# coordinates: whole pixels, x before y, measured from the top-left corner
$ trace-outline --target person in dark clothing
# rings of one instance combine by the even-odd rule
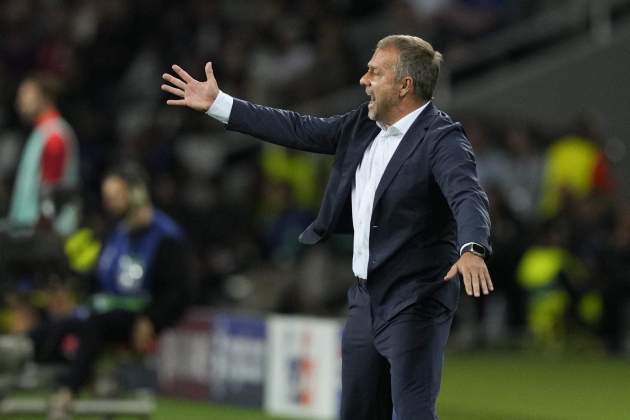
[[[104,243],[94,277],[94,288],[88,299],[87,311],[76,311],[74,316],[57,324],[48,340],[63,346],[63,339],[70,333],[76,337],[76,345],[71,357],[69,369],[60,380],[60,387],[51,400],[49,419],[65,419],[73,397],[89,380],[96,360],[107,344],[129,343],[135,351],[142,353],[149,351],[157,333],[178,319],[185,307],[188,300],[187,254],[183,232],[172,219],[151,204],[146,179],[141,169],[131,164],[108,172],[101,187],[105,209],[120,220]]]

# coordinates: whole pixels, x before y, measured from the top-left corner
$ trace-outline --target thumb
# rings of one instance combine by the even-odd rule
[[[448,281],[452,279],[458,272],[457,264],[454,264],[450,269],[444,278],[445,281]]]
[[[207,79],[208,80],[212,79],[214,78],[213,73],[213,69],[212,64],[211,62],[207,62],[205,66],[205,71]]]

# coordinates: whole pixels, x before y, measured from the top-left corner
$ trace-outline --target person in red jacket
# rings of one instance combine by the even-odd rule
[[[79,157],[74,131],[60,114],[55,102],[59,90],[57,80],[46,74],[33,74],[24,79],[19,86],[16,99],[16,108],[22,119],[35,126],[23,149],[18,168],[8,219],[9,225],[13,228],[33,229],[44,221],[51,224],[54,230],[61,235],[68,235],[76,228],[78,216],[78,205],[75,197],[79,186]]]

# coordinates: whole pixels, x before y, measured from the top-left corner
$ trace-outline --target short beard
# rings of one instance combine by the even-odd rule
[[[385,113],[393,109],[395,105],[393,98],[385,97],[387,98],[383,98],[381,102],[375,111],[368,109],[368,118],[374,121],[378,122],[382,124],[389,124],[382,120],[385,116]]]
[[[371,110],[368,107],[368,118],[373,121],[376,121],[375,116],[376,118],[375,114],[375,111]]]

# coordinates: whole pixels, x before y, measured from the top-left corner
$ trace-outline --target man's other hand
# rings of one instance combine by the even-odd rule
[[[470,252],[465,252],[451,268],[446,275],[444,279],[446,281],[453,279],[459,273],[462,277],[467,295],[471,296],[480,297],[480,293],[487,295],[494,290],[490,275],[486,265],[484,259]]]
[[[199,81],[190,76],[186,71],[177,65],[173,65],[172,69],[179,78],[167,73],[163,74],[162,79],[171,84],[161,84],[161,90],[172,94],[181,99],[171,99],[167,100],[167,105],[180,106],[185,106],[198,111],[207,112],[220,92],[213,72],[212,63],[208,62],[205,66],[205,71],[207,79],[205,82]]]

